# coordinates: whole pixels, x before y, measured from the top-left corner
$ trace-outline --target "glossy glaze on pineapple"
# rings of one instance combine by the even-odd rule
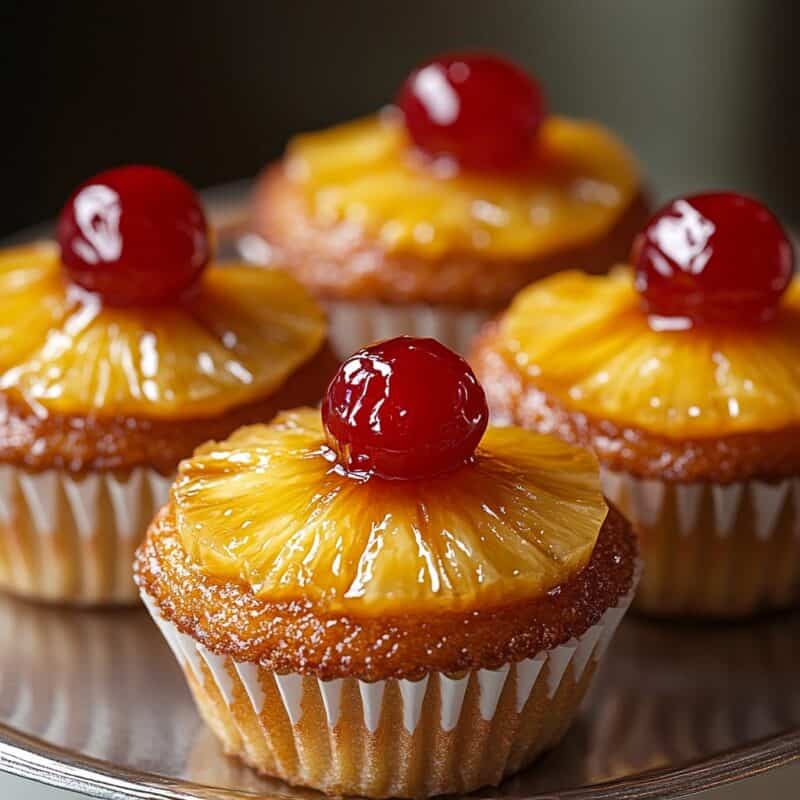
[[[241,429],[225,442],[208,444],[181,464],[172,495],[175,522],[184,548],[194,562],[215,577],[246,584],[264,601],[311,600],[319,611],[370,615],[439,610],[460,611],[539,597],[581,570],[588,561],[607,510],[600,489],[595,457],[550,438],[511,428],[488,430],[473,460],[446,474],[422,479],[396,480],[350,475],[327,445],[317,410],[306,409],[280,415],[271,425]]]
[[[0,309],[6,322],[0,329],[0,459],[33,468],[110,469],[146,464],[166,472],[172,470],[179,459],[207,437],[223,435],[240,424],[266,418],[287,405],[317,401],[334,366],[324,345],[325,329],[323,314],[300,287],[283,273],[236,266],[209,267],[194,290],[174,305],[137,308],[105,307],[99,297],[68,283],[53,245],[43,244],[0,251]]]
[[[327,346],[323,345],[318,352],[296,370],[272,393],[253,402],[237,406],[215,416],[180,419],[160,419],[121,415],[103,416],[91,413],[68,415],[52,412],[42,415],[36,413],[25,403],[0,394],[0,462],[17,464],[31,470],[60,469],[78,474],[95,470],[127,470],[140,466],[150,467],[166,475],[173,473],[179,461],[203,442],[224,437],[241,426],[269,420],[281,410],[318,402],[338,363]]]
[[[683,481],[712,480],[723,483],[751,478],[777,479],[798,473],[800,462],[800,283],[795,281],[786,292],[775,320],[754,327],[739,325],[733,312],[730,325],[705,325],[687,330],[654,330],[641,306],[627,269],[605,277],[590,277],[580,273],[566,273],[537,283],[519,295],[506,315],[486,331],[475,348],[472,360],[494,413],[593,449],[606,466],[641,476]]]
[[[637,190],[637,170],[626,150],[609,132],[595,124],[553,117],[543,123],[536,141],[530,144],[530,158],[512,174],[460,170],[423,161],[410,145],[404,125],[388,115],[360,120],[330,130],[299,136],[288,146],[286,168],[290,178],[301,186],[309,204],[309,214],[325,225],[351,221],[363,226],[389,253],[410,253],[433,260],[445,254],[475,255],[511,260],[546,254],[607,234]]]
[[[614,508],[610,508],[586,567],[536,599],[514,601],[464,612],[429,610],[364,615],[320,610],[313,601],[269,601],[257,596],[247,584],[211,576],[187,555],[176,527],[174,508],[168,507],[157,517],[137,555],[135,570],[137,583],[155,601],[163,615],[185,633],[220,655],[228,655],[240,662],[254,662],[279,673],[294,672],[329,679],[354,676],[366,681],[394,678],[419,679],[432,670],[452,675],[479,668],[493,669],[529,657],[581,635],[633,588],[637,554],[635,541],[629,525]]]
[[[599,271],[626,257],[633,237],[647,216],[635,165],[625,149],[607,132],[592,124],[552,118],[543,124],[540,158],[524,172],[498,176],[436,170],[409,147],[402,124],[390,118],[369,118],[293,141],[282,164],[266,171],[255,194],[253,225],[277,248],[298,278],[320,296],[398,302],[422,301],[455,306],[499,307],[528,282],[552,271],[582,264],[590,271]]]
[[[173,304],[149,308],[107,308],[98,297],[66,282],[55,250],[45,245],[0,252],[0,304],[6,324],[0,331],[0,389],[22,399],[39,412],[117,414],[176,419],[210,416],[266,395],[280,385],[283,379],[318,350],[326,334],[323,314],[303,290],[283,272],[235,265],[210,267],[192,294]]]

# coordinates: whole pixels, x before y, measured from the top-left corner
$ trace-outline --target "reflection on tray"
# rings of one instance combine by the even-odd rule
[[[750,625],[718,626],[675,626],[634,619],[625,621],[583,713],[560,747],[525,773],[507,781],[500,793],[512,797],[611,780],[650,769],[689,763],[800,726],[800,615],[785,615]],[[143,611],[103,613],[50,609],[12,600],[0,600],[0,722],[56,745],[137,770],[248,792],[309,797],[316,794],[264,779],[224,755],[216,742],[200,723],[176,663]]]
[[[194,731],[199,724],[183,679],[143,610],[111,610],[103,612],[50,608],[2,597],[0,601],[0,722],[56,745],[94,757],[147,770],[161,768],[166,754],[173,764],[180,763],[177,751],[185,749],[186,731]],[[171,752],[163,751],[166,743]]]

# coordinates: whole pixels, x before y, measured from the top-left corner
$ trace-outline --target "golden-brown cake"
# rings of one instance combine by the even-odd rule
[[[506,305],[515,292],[534,279],[578,263],[600,273],[627,255],[633,237],[647,216],[637,163],[619,140],[597,123],[547,115],[538,85],[517,67],[491,55],[465,53],[439,57],[411,73],[400,94],[397,108],[324,131],[298,136],[290,142],[283,160],[264,171],[254,195],[251,226],[274,247],[273,257],[285,262],[299,280],[326,303],[330,312],[333,344],[343,357],[368,341],[400,334],[427,335],[462,351],[481,323]]]
[[[58,241],[0,250],[0,304],[5,322],[0,329],[0,587],[35,599],[82,604],[123,603],[138,599],[130,574],[133,553],[155,511],[164,503],[177,463],[205,439],[227,435],[242,424],[270,419],[280,409],[318,401],[336,366],[327,348],[324,315],[303,289],[284,272],[234,264],[206,266],[208,246],[205,218],[193,191],[174,175],[149,167],[127,167],[101,174],[80,187],[66,205],[59,222]]]
[[[517,296],[507,313],[485,329],[473,352],[473,363],[486,388],[493,414],[502,419],[594,449],[602,465],[605,491],[639,530],[645,567],[635,606],[653,614],[735,617],[794,604],[800,595],[800,493],[800,283],[792,280],[792,246],[776,219],[758,202],[729,192],[676,199],[652,219],[637,242],[633,256],[635,272],[624,267],[603,278],[570,271],[533,284]]]
[[[226,749],[265,774],[332,793],[412,797],[475,790],[523,767],[562,738],[632,593],[636,578],[636,547],[630,525],[603,500],[595,457],[560,441],[510,427],[485,429],[488,413],[483,393],[464,361],[433,340],[400,338],[365,349],[345,362],[327,392],[321,412],[304,408],[280,415],[272,424],[241,429],[226,441],[206,444],[180,466],[169,504],[159,513],[138,553],[135,571],[145,602],[181,664],[202,715]]]

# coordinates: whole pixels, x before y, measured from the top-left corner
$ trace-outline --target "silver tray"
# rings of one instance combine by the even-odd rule
[[[657,798],[676,797],[775,767],[800,757],[800,615],[785,615],[745,626],[673,626],[629,618],[622,624],[581,715],[561,746],[527,771],[482,797]],[[8,599],[0,601],[0,769],[101,798],[190,798],[309,797],[313,794],[260,778],[224,754],[200,721],[176,661],[144,610],[89,612],[46,608]]]
[[[477,795],[484,798],[610,798],[619,799],[680,797],[771,769],[800,759],[800,614],[785,614],[746,624],[705,626],[664,624],[629,617],[623,622],[579,718],[561,745],[527,771]],[[176,661],[143,610],[90,612],[30,605],[13,599],[0,599],[0,770],[101,798],[157,798],[164,800],[320,797],[258,776],[224,754],[199,719]],[[222,222],[221,250],[233,251],[244,186],[215,191],[210,197],[217,221]]]

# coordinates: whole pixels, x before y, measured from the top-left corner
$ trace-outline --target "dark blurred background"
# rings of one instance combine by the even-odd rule
[[[465,0],[250,2],[110,2],[18,3],[0,0],[0,129],[3,140],[0,236],[55,215],[73,185],[99,170],[123,162],[154,162],[178,171],[200,187],[252,176],[269,160],[277,156],[290,135],[370,111],[390,101],[407,71],[422,59],[448,48],[475,47],[496,49],[524,64],[544,82],[554,111],[600,119],[620,133],[637,152],[659,197],[699,188],[732,187],[760,196],[788,221],[800,225],[800,52],[800,3],[790,0]]]

